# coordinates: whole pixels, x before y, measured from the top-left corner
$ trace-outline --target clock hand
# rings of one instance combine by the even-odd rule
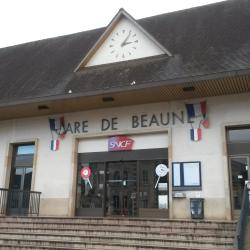
[[[122,46],[125,46],[134,42],[126,42],[125,44],[124,42]]]
[[[127,44],[127,40],[129,39],[131,34],[131,30],[130,29],[129,33],[125,39],[121,44],[121,48],[122,47]]]

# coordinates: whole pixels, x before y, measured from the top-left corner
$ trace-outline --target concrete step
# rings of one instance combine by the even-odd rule
[[[187,231],[195,233],[199,233],[205,232],[218,234],[216,233],[232,233],[235,231],[235,227],[229,228],[229,229],[221,227],[222,228],[214,227],[216,228],[210,227],[206,227],[202,225],[198,225],[195,227],[188,227],[184,225],[180,224],[173,226],[166,225],[164,224],[160,226],[140,225],[128,225],[96,224],[88,224],[86,221],[84,224],[76,223],[67,223],[59,222],[55,223],[37,222],[37,223],[21,221],[19,222],[6,222],[1,222],[0,227],[11,227],[9,228],[17,227],[41,228],[56,229],[60,229],[67,228],[73,230],[83,230],[96,228],[106,230],[114,229],[117,230],[141,231],[152,232],[185,232]]]
[[[126,250],[135,249],[152,249],[185,250],[189,249],[198,250],[232,250],[236,223],[224,221],[182,220],[150,219],[132,218],[134,219],[122,218],[93,218],[85,217],[69,218],[41,217],[0,217],[0,249],[73,249],[79,250],[82,249]]]
[[[113,248],[108,246],[104,246],[103,248],[99,248],[100,249],[109,250],[115,250],[113,249],[120,250],[126,250],[124,249],[133,250],[181,250],[216,250],[213,248],[207,248],[187,247],[189,248],[183,247],[172,247],[165,246],[164,248],[160,247],[154,248],[156,247],[144,246],[129,246],[129,248],[120,247],[119,245],[114,245]],[[53,247],[47,246],[25,245],[19,245],[15,244],[3,244],[5,245],[0,244],[0,249],[7,250],[69,250],[69,248],[52,246]],[[70,250],[82,250],[85,248],[79,247],[71,247]],[[97,246],[96,244],[94,248],[90,247],[84,249],[92,250],[97,249],[98,249],[98,245]],[[223,248],[221,249],[216,249],[219,250],[223,250]]]
[[[37,223],[28,222],[3,222],[0,224],[0,230],[7,228],[12,228],[13,230],[16,228],[21,228],[44,229],[49,229],[54,230],[58,229],[79,230],[96,230],[94,229],[109,231],[130,231],[128,232],[136,231],[158,233],[183,233],[204,234],[227,235],[231,235],[235,233],[235,229],[229,229],[231,230],[226,229],[210,228],[200,227],[199,225],[195,228],[186,227],[180,224],[177,226],[167,226],[163,225],[159,226],[153,226],[145,225],[147,226],[127,225],[113,225],[105,224],[107,225],[96,224],[92,224],[84,223],[86,224],[66,223],[45,223],[41,222]]]
[[[203,244],[195,245],[194,242],[189,241],[181,242],[177,242],[179,243],[169,241],[169,242],[165,241],[164,243],[161,241],[154,245],[153,242],[147,241],[143,238],[143,243],[139,242],[130,241],[130,238],[127,242],[124,238],[119,242],[111,241],[108,239],[100,241],[87,239],[83,239],[80,241],[72,241],[54,240],[47,238],[46,241],[40,239],[25,239],[21,240],[19,237],[13,238],[15,237],[7,238],[0,237],[0,244],[5,246],[10,245],[22,246],[49,247],[55,247],[53,248],[59,247],[67,249],[72,249],[76,248],[83,249],[106,249],[115,250],[120,249],[124,250],[145,249],[153,249],[151,250],[159,249],[157,250],[164,249],[195,249],[232,250],[233,248],[231,244],[211,244],[213,245]]]
[[[173,238],[167,237],[163,238],[137,237],[132,237],[126,238],[122,236],[118,237],[119,236],[89,236],[91,235],[85,236],[79,236],[71,234],[71,235],[62,234],[58,235],[54,234],[53,235],[49,234],[31,233],[27,234],[23,233],[4,233],[0,234],[0,239],[6,239],[10,240],[13,239],[17,239],[24,242],[32,240],[39,240],[44,242],[49,241],[56,241],[60,242],[64,244],[73,243],[79,245],[85,244],[85,242],[91,243],[94,242],[98,242],[117,243],[125,245],[134,244],[148,245],[159,246],[166,246],[164,245],[173,246],[180,246],[185,247],[185,246],[208,247],[220,247],[224,246],[226,248],[232,246],[232,240],[221,242],[223,241],[209,240],[197,240],[192,238],[190,239]]]
[[[93,239],[97,240],[104,239],[117,240],[121,240],[138,241],[142,240],[145,241],[156,242],[156,243],[160,241],[165,242],[184,241],[182,242],[189,241],[193,241],[197,244],[202,241],[202,245],[209,244],[216,244],[233,243],[233,237],[215,237],[203,235],[196,235],[190,234],[182,235],[178,234],[160,235],[155,235],[137,234],[139,235],[132,234],[130,235],[128,234],[109,232],[105,234],[103,232],[102,234],[93,232],[91,234],[87,233],[78,234],[70,233],[59,233],[53,232],[49,233],[33,232],[25,233],[27,232],[18,232],[1,232],[0,237],[18,237],[24,239],[30,239],[34,238],[45,239],[55,239],[72,240],[76,240],[89,239],[93,240]]]
[[[27,222],[31,222],[35,223],[39,222],[48,223],[65,223],[84,224],[88,223],[89,224],[100,224],[105,225],[103,224],[116,225],[129,225],[133,226],[135,225],[139,226],[140,225],[147,226],[145,225],[154,226],[176,226],[181,225],[187,227],[194,228],[199,227],[199,228],[203,227],[207,228],[208,227],[214,228],[235,229],[236,222],[221,221],[215,221],[193,220],[180,220],[158,219],[147,219],[135,218],[131,219],[125,218],[105,218],[107,217],[102,218],[96,217],[98,218],[90,217],[72,217],[74,218],[66,217],[9,217],[0,217],[0,222],[20,222],[18,221]]]
[[[109,226],[123,226],[128,227],[126,226],[137,227],[151,227],[156,228],[163,227],[167,228],[168,227],[176,227],[181,228],[179,227],[194,229],[199,228],[212,229],[235,230],[236,226],[236,223],[230,223],[232,222],[224,223],[220,223],[210,222],[212,223],[203,222],[197,223],[199,222],[186,222],[176,221],[172,222],[166,221],[162,221],[159,223],[154,223],[150,224],[147,220],[143,221],[145,223],[134,221],[119,221],[109,220],[101,221],[89,220],[91,221],[85,220],[73,220],[61,219],[63,220],[47,219],[43,220],[41,219],[37,219],[25,218],[21,219],[17,218],[18,219],[12,218],[8,218],[0,220],[1,226],[5,223],[9,224],[13,223],[34,224],[46,224],[67,225],[85,225],[104,226],[108,225]]]
[[[184,239],[207,240],[212,241],[229,242],[233,241],[234,237],[233,233],[213,234],[203,233],[204,234],[199,233],[177,232],[147,232],[131,230],[116,230],[112,229],[108,230],[100,230],[99,228],[87,229],[83,230],[67,229],[63,228],[63,229],[34,228],[30,228],[25,226],[25,227],[16,228],[6,227],[0,227],[0,234],[12,233],[16,233],[18,234],[22,233],[26,234],[37,233],[44,234],[71,235],[71,234],[79,236],[113,236],[129,238],[130,237],[138,237],[142,238],[145,237],[149,237],[159,239],[164,239],[167,237],[169,238]]]

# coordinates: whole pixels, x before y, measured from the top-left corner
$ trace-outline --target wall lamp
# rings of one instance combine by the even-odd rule
[[[193,86],[186,86],[188,87],[184,87],[181,89],[185,92],[190,92],[195,91],[195,87]]]
[[[113,102],[114,100],[114,98],[112,97],[103,97],[102,100],[104,102]]]
[[[38,110],[48,110],[50,108],[46,105],[38,105],[37,109],[38,107]]]

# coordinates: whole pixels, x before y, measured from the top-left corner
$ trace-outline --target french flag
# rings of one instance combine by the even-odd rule
[[[202,139],[202,129],[200,128],[196,128],[198,129],[190,129],[190,134],[192,142],[193,141],[198,141]]]
[[[51,150],[53,151],[57,151],[59,148],[59,140],[57,139],[55,140],[51,140]]]
[[[186,104],[186,108],[187,112],[189,118],[202,117],[206,117],[207,110],[206,105],[206,101],[201,101],[203,102],[192,104]]]
[[[53,119],[49,118],[49,122],[50,128],[52,131],[60,130],[61,126],[61,118],[59,118]]]
[[[60,130],[59,131],[63,128],[64,128],[64,117],[61,117],[57,118],[53,118],[55,119],[49,118],[49,122],[50,128],[52,131]]]
[[[59,136],[60,134],[60,138],[63,139],[66,133],[65,126],[64,117],[61,117],[53,119],[49,118],[49,123],[50,129],[51,131],[55,131]]]

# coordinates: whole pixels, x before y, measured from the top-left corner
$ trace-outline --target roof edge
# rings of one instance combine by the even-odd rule
[[[152,81],[143,83],[143,85],[139,85],[127,86],[119,89],[115,88],[110,88],[107,90],[100,89],[88,92],[88,93],[67,94],[59,95],[54,95],[35,98],[28,98],[23,100],[10,102],[0,103],[0,108],[5,107],[9,107],[21,105],[26,104],[39,103],[51,101],[63,100],[81,97],[88,97],[107,94],[116,93],[123,91],[129,91],[138,90],[151,87],[151,88],[163,86],[167,84],[170,86],[174,86],[188,83],[192,82],[193,83],[206,80],[220,80],[221,78],[238,77],[236,76],[250,75],[250,67],[245,69],[228,71],[217,72],[209,74],[203,75],[198,75],[186,77],[169,79],[158,81]],[[154,84],[152,87],[152,83]]]

